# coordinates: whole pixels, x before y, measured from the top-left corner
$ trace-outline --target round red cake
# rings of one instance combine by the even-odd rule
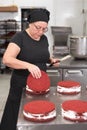
[[[80,93],[81,89],[81,87],[80,83],[75,81],[69,80],[66,80],[58,82],[57,87],[57,92],[61,94],[76,94]]]
[[[82,121],[87,121],[87,101],[77,100],[69,100],[62,103],[62,115],[65,119],[73,121],[84,122]]]
[[[41,78],[35,79],[37,78],[35,78],[30,74],[27,79],[26,91],[27,93],[38,94],[44,94],[48,92],[49,92],[50,88],[50,80],[46,72],[42,71],[41,72],[41,76],[42,74]]]
[[[49,101],[43,100],[35,100],[37,101],[32,101],[24,105],[23,112],[24,118],[30,121],[34,121],[39,122],[49,121],[55,118],[56,116],[55,104]]]

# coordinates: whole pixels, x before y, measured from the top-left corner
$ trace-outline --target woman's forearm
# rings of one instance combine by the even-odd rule
[[[24,61],[19,60],[13,57],[5,58],[3,56],[3,64],[4,64],[9,67],[11,68],[18,69],[28,69],[29,63]]]

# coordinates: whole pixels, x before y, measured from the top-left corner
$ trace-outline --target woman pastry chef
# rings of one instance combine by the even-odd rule
[[[26,82],[27,76],[28,76],[30,72],[34,78],[40,78],[41,76],[41,72],[40,70],[46,71],[46,63],[50,61],[50,63],[52,63],[58,61],[57,59],[50,58],[50,53],[49,55],[48,46],[49,48],[47,37],[43,34],[49,29],[47,28],[50,14],[48,10],[44,9],[42,9],[32,10],[28,17],[29,26],[27,29],[17,33],[13,36],[4,54],[3,59],[3,63],[7,66],[13,68],[12,74],[10,82],[10,88],[7,100],[3,114],[1,121],[0,128],[0,130],[16,130],[16,127],[18,115],[19,110],[20,102],[21,97],[23,88],[26,86]],[[54,65],[58,65],[56,62]]]

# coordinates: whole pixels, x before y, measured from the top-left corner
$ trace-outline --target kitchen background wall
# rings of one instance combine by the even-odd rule
[[[7,0],[9,1],[5,0],[0,0],[0,6],[4,6],[13,5],[13,4],[18,6],[18,12],[12,13],[8,12],[10,13],[7,13],[3,12],[5,13],[0,12],[0,20],[13,19],[17,19],[15,20],[20,21],[21,19],[21,8],[25,8],[38,7],[43,7],[47,8],[50,12],[51,13],[49,25],[49,30],[46,35],[48,36],[49,44],[49,48],[52,55],[53,38],[51,31],[51,26],[71,26],[72,28],[73,34],[78,35],[83,35],[83,26],[85,18],[83,17],[86,17],[87,13],[87,0]],[[83,9],[85,9],[85,13],[82,12]]]

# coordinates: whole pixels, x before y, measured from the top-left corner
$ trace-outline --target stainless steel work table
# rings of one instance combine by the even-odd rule
[[[50,92],[44,95],[27,95],[26,96],[25,91],[24,89],[23,94],[22,96],[20,108],[18,120],[17,126],[18,130],[47,130],[45,129],[50,130],[80,130],[84,129],[82,130],[87,130],[87,122],[82,123],[74,122],[63,119],[62,115],[61,114],[61,103],[65,101],[66,100],[79,99],[83,100],[87,100],[87,91],[85,86],[82,86],[82,90],[80,94],[76,95],[62,95],[58,93],[57,94],[56,87],[52,87],[50,88]],[[23,106],[24,104],[33,100],[41,100],[39,99],[44,100],[46,100],[54,102],[55,106],[56,106],[57,116],[54,120],[44,123],[40,123],[28,121],[24,119],[23,114]]]
[[[65,60],[59,63],[61,64],[57,67],[60,68],[64,69],[62,68],[69,68],[67,69],[71,68],[75,68],[79,69],[80,68],[87,69],[87,58],[85,59],[76,59],[71,56],[72,57],[70,57]]]

